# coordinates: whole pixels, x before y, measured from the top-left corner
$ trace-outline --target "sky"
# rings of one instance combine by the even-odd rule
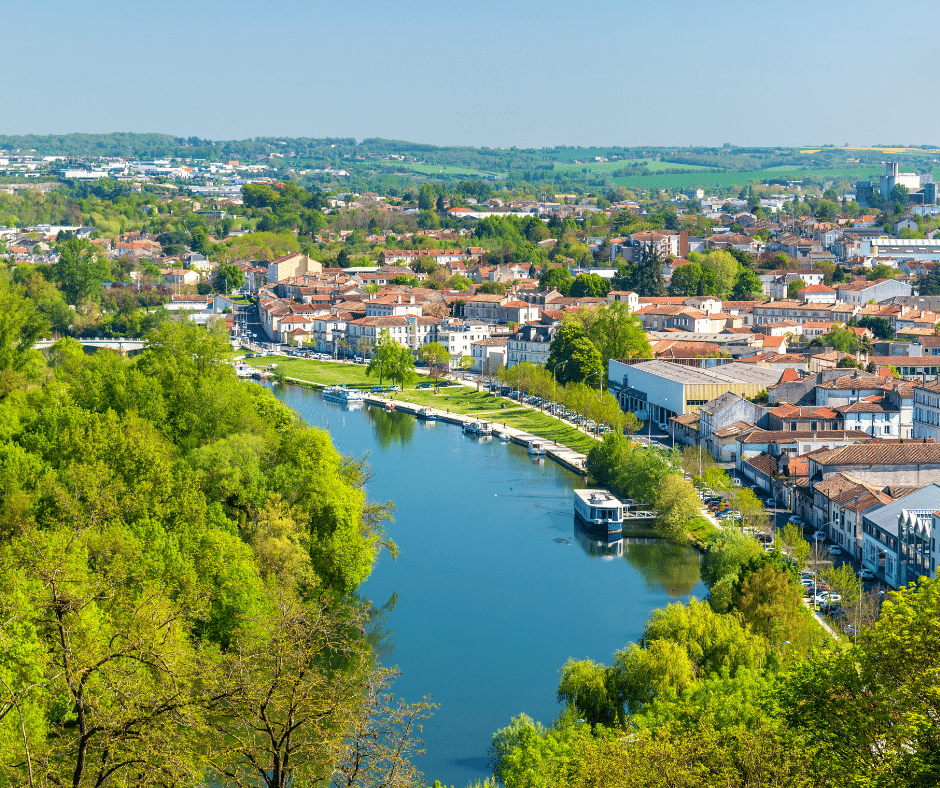
[[[381,2],[377,0],[226,2],[166,0],[154,3],[3,0],[4,55],[0,83],[0,134],[57,134],[73,132],[156,132],[221,140],[261,136],[387,138],[442,145],[545,147],[560,145],[807,145],[940,144],[940,121],[932,38],[918,33],[938,29],[940,2],[900,7],[868,0],[795,0],[773,4],[739,0],[645,0],[530,3],[507,0]]]

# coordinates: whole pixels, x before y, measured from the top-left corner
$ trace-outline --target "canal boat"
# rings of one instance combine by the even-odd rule
[[[471,421],[463,424],[463,432],[466,434],[476,436],[491,436],[493,431],[492,426],[489,422],[483,421]]]
[[[432,409],[426,407],[421,409],[417,412],[416,417],[420,420],[431,422],[436,421],[438,417]]]
[[[511,436],[507,433],[499,433],[498,435],[500,442],[507,443],[511,442]]]
[[[385,411],[390,413],[395,411],[395,407],[393,403],[392,402],[388,402],[385,406]]]
[[[544,457],[546,453],[544,442],[537,440],[529,441],[528,448],[528,455],[535,457]]]
[[[618,534],[622,534],[624,518],[624,508],[622,502],[606,490],[592,489],[576,489],[574,506],[576,519],[585,527],[596,533],[605,534],[609,537]]]
[[[328,401],[342,403],[342,404],[359,403],[364,402],[365,396],[362,391],[354,388],[347,388],[345,385],[329,386],[323,390],[323,398]]]

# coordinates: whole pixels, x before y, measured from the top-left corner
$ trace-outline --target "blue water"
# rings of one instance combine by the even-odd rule
[[[522,711],[548,725],[561,709],[554,698],[561,667],[569,657],[609,662],[616,650],[639,638],[650,611],[675,601],[703,595],[697,552],[659,542],[624,544],[623,556],[592,556],[574,533],[572,490],[581,484],[580,478],[550,461],[532,461],[522,447],[464,436],[456,426],[416,421],[412,416],[366,408],[352,410],[322,400],[318,392],[282,386],[275,393],[311,425],[327,429],[343,454],[367,458],[374,474],[367,488],[371,501],[395,501],[395,517],[386,530],[400,550],[396,561],[384,553],[361,591],[378,607],[389,607],[381,625],[386,637],[380,649],[382,663],[402,670],[393,690],[410,703],[429,695],[440,707],[424,727],[426,754],[415,759],[429,784],[436,779],[459,788],[487,776],[487,749],[493,733]]]

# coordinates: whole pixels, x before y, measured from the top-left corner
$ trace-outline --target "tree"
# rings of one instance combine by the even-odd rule
[[[383,329],[376,344],[374,351],[366,370],[366,375],[370,376],[374,373],[378,375],[380,385],[382,385],[386,376],[390,377],[399,362],[399,350],[402,346],[392,338],[388,329]]]
[[[662,483],[656,500],[657,518],[657,527],[661,533],[669,538],[677,541],[683,539],[686,535],[688,523],[700,513],[700,503],[692,484],[676,474],[668,474]]]
[[[431,377],[438,381],[448,373],[450,369],[450,362],[451,358],[449,350],[438,342],[433,342],[422,346],[418,353],[419,357],[429,365]]]
[[[563,295],[567,296],[573,284],[573,280],[570,271],[565,267],[552,267],[546,269],[539,278],[539,289],[554,289]]]
[[[857,319],[857,326],[869,329],[877,339],[888,340],[893,339],[895,335],[894,331],[891,327],[889,322],[886,318],[876,317],[867,315]]]
[[[550,352],[546,367],[553,372],[556,380],[563,384],[571,382],[581,382],[597,378],[601,386],[604,372],[602,357],[592,341],[588,337],[582,325],[574,321],[566,321],[560,325],[550,345]]]
[[[244,276],[241,270],[236,266],[232,264],[224,263],[217,268],[215,277],[217,289],[223,290],[227,293],[241,288],[244,283]]]
[[[476,286],[475,291],[476,293],[481,294],[504,295],[506,292],[506,286],[501,282],[493,281],[495,282],[485,282]]]
[[[805,283],[800,277],[788,283],[787,297],[791,299],[796,299],[799,291],[806,287]]]
[[[52,267],[52,275],[70,304],[77,305],[88,299],[97,300],[101,294],[103,282],[108,278],[110,271],[108,264],[102,257],[99,248],[86,239],[74,239],[58,245],[59,259]]]
[[[652,351],[641,321],[624,302],[616,301],[597,309],[581,309],[574,313],[573,319],[580,323],[601,354],[605,370],[609,360],[643,357],[652,358]]]
[[[609,282],[598,274],[580,274],[573,282],[569,291],[569,296],[579,298],[588,297],[601,298],[606,297],[609,289]]]
[[[700,256],[696,255],[696,261],[700,262],[703,267],[709,269],[714,276],[716,284],[716,294],[719,298],[728,299],[736,283],[740,268],[739,263],[729,251],[723,250],[717,250]]]
[[[38,372],[42,365],[42,358],[38,351],[33,350],[33,345],[49,330],[49,323],[39,311],[33,301],[24,297],[22,288],[12,285],[4,274],[0,274],[0,399],[9,394],[14,386],[17,376],[32,367]]]
[[[896,279],[897,270],[891,266],[885,263],[880,263],[872,267],[872,268],[866,275],[867,280],[872,281],[882,279]]]
[[[640,246],[635,262],[629,267],[629,280],[626,287],[617,287],[616,289],[631,290],[644,297],[653,297],[662,296],[666,294],[662,271],[663,261],[659,249],[652,242]]]
[[[854,353],[858,343],[856,335],[850,330],[844,327],[836,326],[828,333],[821,338],[825,345],[844,353]]]
[[[910,197],[910,190],[902,184],[897,184],[890,190],[889,198],[893,204],[895,213],[899,214],[903,212],[909,203]]]
[[[673,296],[683,296],[687,297],[713,295],[717,295],[717,283],[713,271],[696,262],[692,262],[681,266],[675,270],[670,281],[669,294]]]

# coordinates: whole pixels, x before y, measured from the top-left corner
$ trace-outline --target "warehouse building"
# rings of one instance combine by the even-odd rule
[[[751,364],[731,363],[703,369],[657,360],[631,364],[610,360],[608,378],[610,392],[617,396],[622,408],[643,420],[651,418],[655,423],[665,425],[670,417],[696,412],[700,407],[724,393],[733,393],[743,397],[752,397],[778,383],[782,375],[782,371]]]

